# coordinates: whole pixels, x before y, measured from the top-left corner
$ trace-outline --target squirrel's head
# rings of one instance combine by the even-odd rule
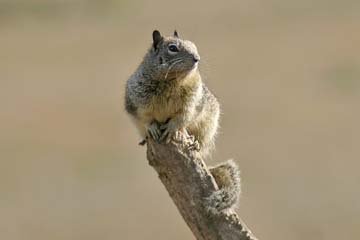
[[[190,73],[192,71],[197,69],[198,63],[200,59],[197,49],[194,43],[187,40],[180,39],[176,30],[174,32],[173,36],[163,37],[158,30],[154,30],[152,35],[153,39],[153,42],[151,50],[152,55],[155,59],[156,65],[160,67],[156,70],[161,72],[161,76],[164,76],[164,79],[175,79],[183,77]]]

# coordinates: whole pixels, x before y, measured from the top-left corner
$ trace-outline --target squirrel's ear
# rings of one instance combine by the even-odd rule
[[[178,33],[175,29],[174,33],[174,37],[178,38],[179,36],[178,37]]]
[[[158,44],[163,38],[158,30],[154,30],[152,35],[153,37],[153,45],[154,49],[156,49]]]

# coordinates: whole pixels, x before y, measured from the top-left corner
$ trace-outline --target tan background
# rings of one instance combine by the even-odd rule
[[[196,43],[202,57],[201,68],[205,80],[222,102],[222,129],[217,141],[217,150],[211,163],[233,157],[242,168],[243,188],[242,202],[238,212],[260,239],[360,239],[360,108],[360,2],[356,0],[341,1],[315,0],[291,1],[286,0],[198,1],[95,1],[0,0],[0,240],[115,239],[194,239],[154,172],[145,159],[145,149],[136,145],[139,139],[123,109],[123,92],[125,81],[135,69],[151,42],[151,33],[154,27],[169,35],[175,27],[181,36]]]

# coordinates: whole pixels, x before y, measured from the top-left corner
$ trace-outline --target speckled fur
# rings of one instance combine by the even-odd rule
[[[214,213],[231,208],[236,208],[239,202],[240,195],[241,191],[241,185],[240,172],[236,164],[232,159],[227,161],[209,169],[214,177],[218,185],[219,189],[211,194],[206,200],[207,204],[206,205],[208,210]]]
[[[192,42],[178,38],[177,35],[166,37],[162,37],[159,32],[154,31],[153,36],[153,44],[148,51],[143,60],[133,75],[127,80],[125,99],[125,106],[143,138],[146,138],[151,125],[154,121],[161,125],[166,125],[170,133],[184,129],[198,141],[200,147],[199,152],[203,158],[208,157],[214,147],[214,142],[218,127],[220,111],[220,107],[216,98],[205,85],[202,81],[198,68],[197,63],[200,58],[196,47]],[[227,191],[231,190],[232,185],[236,186],[235,191],[238,191],[239,179],[235,178],[236,183],[231,183],[225,175],[230,174],[234,175],[234,171],[237,171],[236,165],[227,163],[225,169],[221,164],[218,172],[215,167],[211,170],[220,188]],[[222,197],[224,194],[219,191],[213,194],[221,194],[218,198],[213,196],[209,198],[215,201],[209,208],[213,209],[218,207],[219,211],[236,204],[233,197],[229,203],[220,204],[219,202],[228,200]],[[169,50],[169,45],[176,45],[178,49],[178,53],[174,53]],[[221,181],[226,178],[226,186]],[[224,174],[224,179],[218,174]],[[232,194],[238,195],[239,191]]]

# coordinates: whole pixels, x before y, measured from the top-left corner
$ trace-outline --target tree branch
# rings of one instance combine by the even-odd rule
[[[217,184],[203,161],[196,152],[188,150],[188,146],[192,143],[191,140],[186,140],[180,143],[174,142],[167,144],[159,144],[149,139],[147,142],[147,158],[150,164],[157,172],[161,180],[178,209],[183,218],[195,236],[199,240],[257,240],[233,210],[216,214],[209,213],[204,205],[204,199],[218,188]]]

